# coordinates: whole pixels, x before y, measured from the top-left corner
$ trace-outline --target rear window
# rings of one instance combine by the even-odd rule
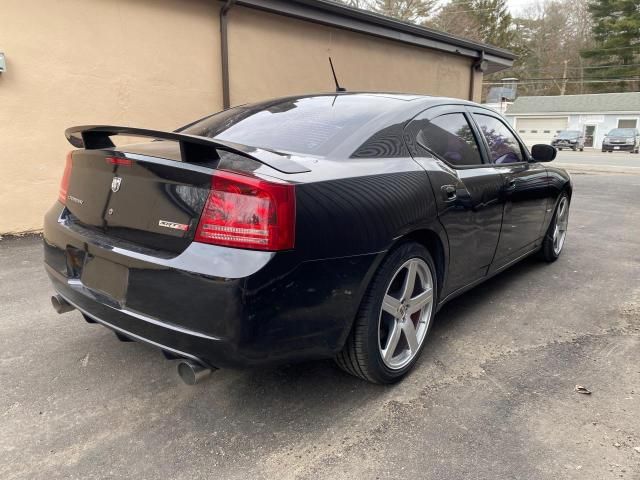
[[[558,134],[558,138],[565,139],[577,138],[581,132],[577,131],[567,130],[568,131],[563,131]]]
[[[378,116],[387,112],[401,100],[381,95],[372,94],[355,96],[347,95],[334,95],[299,98],[233,108],[208,117],[184,128],[181,132],[262,148],[294,153],[325,156],[342,142]]]

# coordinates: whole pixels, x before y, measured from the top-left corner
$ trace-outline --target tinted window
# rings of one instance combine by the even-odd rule
[[[437,117],[424,125],[419,132],[416,140],[451,164],[459,166],[481,164],[482,162],[477,143],[474,135],[469,124],[463,114],[457,113],[452,114],[447,114]]]
[[[271,102],[233,108],[206,118],[181,130],[185,133],[228,141],[256,147],[288,152],[324,156],[368,123],[377,117],[384,114],[405,100],[389,96],[371,94],[369,95],[332,95],[286,99]]]
[[[558,138],[563,139],[571,139],[578,138],[580,135],[580,131],[567,130],[563,131],[558,134]]]
[[[608,133],[608,136],[631,137],[637,135],[637,131],[636,129],[628,128],[617,128],[612,130]]]
[[[514,163],[523,161],[523,154],[519,143],[515,137],[502,121],[490,116],[479,114],[474,114],[475,119],[486,140],[489,147],[489,152],[492,162],[499,164]]]

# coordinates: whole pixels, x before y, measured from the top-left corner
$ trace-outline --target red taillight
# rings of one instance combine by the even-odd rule
[[[66,204],[67,197],[70,178],[72,167],[72,151],[67,154],[65,167],[62,178],[60,183],[59,194],[58,198],[61,203]]]
[[[134,162],[130,159],[119,157],[106,157],[105,159],[107,163],[111,165],[126,166],[131,166]]]
[[[212,177],[212,185],[195,234],[195,241],[213,244],[243,248],[275,251],[293,248],[295,228],[295,193],[293,184],[275,183],[254,177],[218,170]]]

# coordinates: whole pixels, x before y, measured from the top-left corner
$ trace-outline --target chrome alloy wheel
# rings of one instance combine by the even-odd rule
[[[394,370],[398,370],[409,364],[418,352],[426,336],[430,322],[434,299],[434,279],[432,271],[426,262],[420,258],[412,258],[404,263],[394,274],[383,299],[378,325],[378,345],[382,360],[387,367]]]
[[[569,203],[567,197],[563,196],[557,208],[556,219],[553,234],[553,249],[555,256],[559,255],[563,247],[566,237],[568,222]]]

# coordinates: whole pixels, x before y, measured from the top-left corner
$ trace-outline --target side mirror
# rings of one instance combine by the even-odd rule
[[[537,144],[532,146],[531,153],[534,161],[541,162],[549,162],[555,159],[557,154],[556,148],[550,145],[542,144]]]

